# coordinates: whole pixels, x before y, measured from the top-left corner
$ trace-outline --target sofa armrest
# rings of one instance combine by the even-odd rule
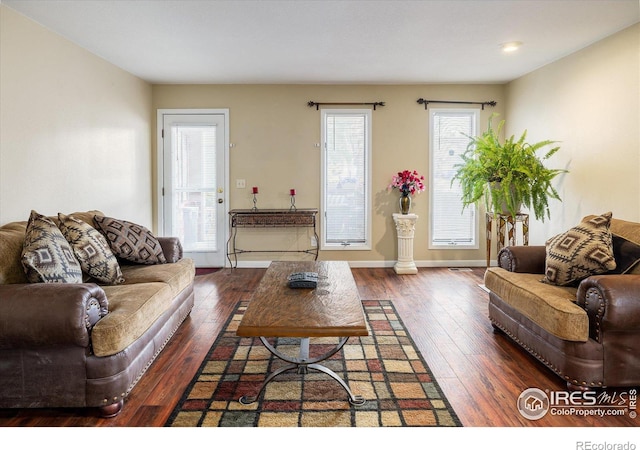
[[[580,283],[577,294],[577,304],[585,309],[589,317],[589,331],[590,337],[599,342],[603,342],[605,332],[623,332],[638,331],[640,338],[640,275],[626,274],[624,275],[603,275],[591,276]]]
[[[74,345],[85,347],[90,346],[90,332],[94,324],[108,313],[108,302],[105,292],[98,285],[88,283],[78,284],[34,283],[32,284],[14,284],[0,285],[0,348],[20,348],[63,345]]]
[[[168,263],[174,263],[178,261],[183,258],[183,248],[180,240],[176,237],[157,237],[158,240],[162,248],[165,257]]]
[[[536,273],[545,274],[546,246],[508,246],[501,249],[498,255],[498,266],[510,272],[525,273]]]

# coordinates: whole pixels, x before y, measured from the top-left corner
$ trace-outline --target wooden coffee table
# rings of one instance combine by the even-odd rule
[[[344,380],[326,366],[319,364],[339,351],[345,344],[350,336],[367,336],[368,332],[361,301],[348,263],[341,261],[298,261],[294,262],[272,262],[265,273],[250,302],[236,333],[240,337],[258,337],[266,348],[275,356],[290,363],[268,375],[256,396],[245,395],[238,400],[244,404],[252,403],[258,398],[269,382],[282,373],[294,369],[302,374],[312,369],[325,373],[337,381],[348,392],[350,404],[361,405],[366,401],[360,396],[354,395]],[[288,277],[292,272],[318,272],[319,278],[317,289],[293,289],[288,287]],[[279,353],[266,338],[285,337],[300,338],[300,350],[297,358]],[[337,345],[327,353],[313,358],[309,358],[309,338],[316,337],[339,337]]]

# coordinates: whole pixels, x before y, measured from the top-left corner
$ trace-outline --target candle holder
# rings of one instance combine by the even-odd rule
[[[290,199],[291,205],[289,210],[292,211],[296,211],[297,209],[295,205],[295,197],[296,193],[295,189],[291,189],[290,192]]]
[[[251,210],[255,212],[256,211],[258,210],[257,205],[257,199],[256,195],[258,194],[258,189],[257,187],[253,187],[252,191],[253,197],[253,207]]]

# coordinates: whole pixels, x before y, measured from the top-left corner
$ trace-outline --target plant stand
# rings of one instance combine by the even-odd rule
[[[397,274],[417,274],[418,270],[413,259],[413,245],[415,229],[415,224],[418,218],[417,214],[404,214],[394,213],[393,217],[396,227],[398,238],[398,260],[394,266],[394,269]]]
[[[529,239],[529,214],[519,213],[515,216],[500,214],[495,214],[486,212],[486,249],[487,267],[490,266],[491,252],[492,224],[495,218],[498,220],[497,238],[496,247],[496,254],[498,254],[502,248],[507,245],[513,246],[517,244],[516,237],[516,223],[520,222],[522,226],[523,245],[527,246]]]

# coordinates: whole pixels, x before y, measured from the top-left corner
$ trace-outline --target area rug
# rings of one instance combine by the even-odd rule
[[[299,374],[294,370],[280,374],[269,383],[256,402],[246,405],[239,403],[240,396],[257,394],[267,375],[285,364],[269,352],[258,339],[236,337],[235,333],[249,302],[240,302],[218,337],[166,423],[167,427],[455,427],[462,425],[437,383],[395,310],[391,301],[362,301],[370,336],[351,338],[341,350],[323,363],[345,380],[354,394],[363,396],[367,401],[361,406],[350,405],[346,391],[338,383],[325,374],[310,369],[307,374]],[[279,338],[269,340],[280,352],[296,356],[299,340],[290,338]],[[337,338],[311,338],[310,355],[323,354],[337,342]]]

